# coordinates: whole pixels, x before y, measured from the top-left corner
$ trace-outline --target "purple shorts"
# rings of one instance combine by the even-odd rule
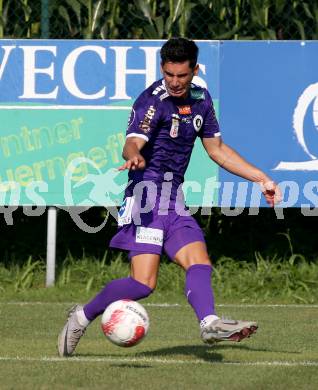
[[[188,212],[184,211],[180,214],[180,208],[176,207],[174,202],[170,203],[169,207],[163,210],[159,206],[159,202],[156,198],[155,204],[152,210],[141,214],[140,209],[132,197],[127,197],[119,211],[118,222],[119,228],[117,233],[112,239],[110,243],[110,247],[130,251],[130,256],[145,253],[162,255],[163,248],[170,259],[174,260],[176,254],[181,248],[190,243],[198,241],[205,243],[203,232],[193,217]]]

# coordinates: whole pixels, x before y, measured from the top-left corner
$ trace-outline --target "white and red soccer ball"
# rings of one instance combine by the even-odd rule
[[[119,346],[126,347],[130,347],[139,343],[147,334],[149,326],[149,319],[146,309],[140,304],[131,300],[119,300],[114,302],[107,307],[102,316],[101,325],[104,334],[111,342]]]

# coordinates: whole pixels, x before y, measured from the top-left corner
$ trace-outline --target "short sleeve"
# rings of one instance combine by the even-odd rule
[[[222,135],[221,134],[218,122],[216,116],[214,108],[212,99],[208,91],[206,89],[205,94],[206,99],[203,102],[204,106],[205,105],[204,109],[204,113],[203,124],[198,135],[201,138],[208,138],[219,137]]]
[[[143,139],[147,141],[151,138],[157,125],[159,113],[158,112],[157,103],[155,97],[142,94],[137,99],[133,105],[128,123],[128,129],[127,127],[126,137],[138,137]]]

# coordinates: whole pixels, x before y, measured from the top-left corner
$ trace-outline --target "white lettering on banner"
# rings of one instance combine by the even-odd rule
[[[24,54],[24,78],[23,95],[19,96],[20,98],[27,99],[37,99],[39,98],[54,99],[57,97],[58,89],[57,85],[54,90],[49,93],[36,93],[36,79],[35,75],[40,73],[45,74],[49,76],[51,80],[54,80],[54,65],[52,62],[49,67],[45,68],[36,68],[35,63],[36,53],[40,51],[44,51],[51,52],[56,57],[56,46],[18,46],[23,50]]]
[[[107,46],[99,44],[79,46],[64,54],[65,50],[60,50],[60,45],[48,45],[44,44],[38,45],[1,45],[0,82],[6,71],[17,73],[17,67],[21,67],[18,74],[22,74],[22,92],[17,98],[22,100],[45,99],[56,99],[63,93],[64,89],[71,95],[80,100],[95,100],[105,98],[107,94],[107,86],[103,79],[99,80],[97,75],[104,72],[95,72],[87,66],[85,70],[91,75],[91,84],[96,87],[96,92],[87,93],[80,88],[80,84],[76,78],[76,67],[79,57],[86,52],[93,52],[93,56],[98,56],[100,61],[99,70],[105,69],[105,74],[111,72],[107,79],[114,88],[114,95],[107,98],[111,100],[129,100],[135,97],[128,94],[127,89],[130,84],[129,76],[138,76],[139,90],[143,90],[153,83],[157,78],[159,46]],[[140,60],[136,61],[139,68],[129,67],[128,55],[133,60],[139,52]],[[206,87],[206,82],[202,77],[194,76],[194,83]],[[115,68],[108,69],[104,66],[111,55],[115,59],[110,62],[115,64]],[[206,68],[205,64],[200,64],[201,75],[206,75]],[[161,99],[165,98],[169,94],[162,94]],[[37,65],[43,61],[48,65]],[[9,63],[14,70],[8,69]],[[97,81],[103,84],[98,86]],[[14,61],[9,61],[12,56]],[[12,88],[8,84],[7,88]],[[57,73],[61,70],[61,74]]]
[[[5,52],[4,53],[3,59],[0,65],[0,81],[2,78],[2,76],[5,68],[8,61],[9,56],[11,52],[17,46],[2,46],[2,50],[3,48]]]
[[[300,145],[304,151],[311,159],[306,161],[292,162],[287,162],[283,161],[278,164],[273,170],[305,171],[313,171],[318,170],[318,161],[317,156],[311,153],[307,145],[305,140],[304,129],[304,124],[305,116],[309,107],[310,107],[313,101],[313,121],[315,126],[318,132],[318,83],[316,83],[308,86],[304,91],[298,100],[297,105],[294,111],[293,120],[293,125],[295,132],[297,140]]]
[[[109,98],[112,99],[131,99],[131,97],[127,95],[126,90],[126,76],[129,74],[143,74],[146,76],[145,83],[145,88],[151,85],[156,79],[156,57],[157,53],[160,49],[160,47],[138,47],[145,52],[145,69],[127,69],[127,51],[133,48],[130,46],[111,46],[110,49],[114,50],[116,54],[115,88],[115,95]]]
[[[163,230],[159,229],[152,228],[148,228],[139,226],[137,227],[136,236],[136,243],[142,243],[151,244],[155,245],[162,246],[163,242]]]
[[[106,63],[106,49],[100,46],[80,46],[71,52],[66,58],[62,71],[64,84],[67,89],[72,95],[77,97],[81,99],[90,99],[90,100],[102,98],[105,96],[106,87],[104,87],[94,94],[86,94],[79,89],[77,84],[75,80],[75,69],[76,63],[79,57],[83,52],[90,51],[96,52],[104,64]]]

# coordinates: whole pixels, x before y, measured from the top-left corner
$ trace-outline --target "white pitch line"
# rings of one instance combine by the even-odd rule
[[[316,309],[318,308],[318,304],[217,304],[216,307],[235,308],[256,308],[260,307],[267,308],[301,308],[312,309],[310,308]],[[18,305],[22,306],[33,305],[63,305],[68,306],[74,305],[74,302],[49,302],[33,301],[35,302],[29,301],[10,301],[8,302],[0,301],[0,305]],[[143,303],[144,306],[151,307],[158,307],[171,308],[180,307],[180,308],[189,306],[177,303]]]
[[[4,105],[0,105],[0,110],[72,110],[127,110],[131,110],[132,106],[119,106],[99,105],[47,105],[39,106],[41,105],[36,106]]]
[[[246,308],[255,308],[259,307],[272,308],[318,308],[318,304],[219,304],[218,307],[227,307]]]
[[[127,358],[121,357],[115,358],[107,357],[103,358],[73,357],[69,358],[57,357],[40,357],[36,358],[28,357],[18,357],[0,356],[0,361],[6,361],[13,362],[11,361],[32,362],[50,362],[91,363],[116,363],[120,364],[125,363],[157,364],[170,365],[185,365],[189,364],[204,365],[219,365],[242,366],[253,366],[280,367],[284,366],[289,367],[295,367],[299,366],[310,367],[318,367],[318,361],[262,361],[250,362],[228,361],[223,362],[221,361],[210,361],[199,359],[190,360],[149,358],[143,357]]]

